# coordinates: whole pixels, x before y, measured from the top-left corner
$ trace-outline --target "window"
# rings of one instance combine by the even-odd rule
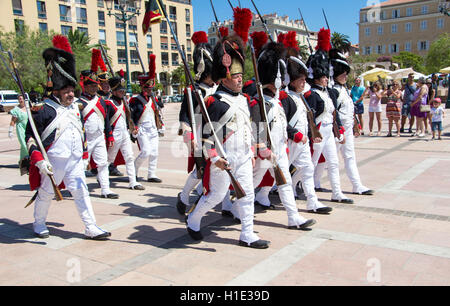
[[[166,37],[162,37],[160,38],[161,44],[161,49],[164,50],[168,50],[168,38]]]
[[[428,50],[428,41],[419,41],[418,44],[418,50],[420,51],[424,51]]]
[[[150,48],[151,50],[152,46],[152,37],[151,35],[147,35],[146,37],[147,41],[147,48]]]
[[[169,64],[169,54],[167,52],[163,52],[161,53],[161,57],[162,65],[164,66],[168,66]]]
[[[87,36],[88,34],[88,28],[82,27],[77,27],[77,30],[82,33],[86,33]]]
[[[437,20],[437,28],[439,29],[443,29],[444,27],[444,19],[441,18]]]
[[[87,13],[86,8],[84,8],[76,7],[77,23],[80,23],[87,24]]]
[[[187,51],[190,52],[191,52],[192,49],[191,40],[188,39],[187,42]]]
[[[192,55],[190,54],[186,55],[188,56],[188,62],[192,62]]]
[[[189,9],[185,9],[185,20],[186,22],[190,22],[190,11]]]
[[[102,0],[97,0],[97,7],[102,8],[104,8],[104,1]]]
[[[365,34],[366,36],[370,36],[371,34],[371,29],[369,28],[365,28]]]
[[[167,23],[166,21],[162,21],[160,24],[160,33],[163,34],[167,34]]]
[[[71,15],[70,6],[63,5],[59,5],[60,15],[60,21],[72,22],[71,21]]]
[[[191,29],[190,24],[186,24],[186,36],[189,37],[191,36]]]
[[[171,38],[171,50],[177,50],[177,46],[176,42],[174,38]]]
[[[406,42],[405,45],[405,51],[410,52],[411,52],[411,42]]]
[[[116,28],[119,29],[125,29],[125,24],[121,21],[116,21]]]
[[[120,46],[125,46],[125,32],[123,32],[117,31],[116,34],[117,45]]]
[[[409,32],[408,33],[412,31],[412,23],[406,23],[405,26],[405,32]]]
[[[118,63],[121,64],[125,64],[126,62],[126,51],[122,49],[118,49],[117,51],[118,59]]]
[[[178,53],[172,53],[172,64],[173,66],[177,66],[179,65],[178,58]]]
[[[370,47],[365,47],[364,52],[365,50],[365,55],[370,55],[371,53],[371,47],[369,46]]]
[[[169,18],[175,20],[177,19],[177,16],[176,7],[170,6],[169,9]]]
[[[400,18],[400,10],[398,9],[396,9],[392,11],[392,18]]]
[[[131,18],[128,24],[129,24],[129,30],[134,31],[138,30],[137,29],[137,19],[135,15],[133,18]]]
[[[393,24],[392,26],[391,24],[391,33],[397,33],[398,32],[398,28],[397,24]]]
[[[23,15],[22,7],[22,3],[21,0],[12,0],[13,14],[16,15]]]
[[[43,18],[45,19],[47,15],[46,14],[46,9],[45,2],[41,1],[36,1],[37,5],[38,18]]]
[[[48,27],[47,23],[39,23],[39,30],[44,33],[47,33],[48,31]]]
[[[413,14],[413,9],[411,8],[407,8],[406,11],[406,15],[407,17],[411,17]]]
[[[105,15],[104,11],[98,11],[98,16],[99,26],[100,26],[104,27],[105,25]]]
[[[384,27],[383,26],[379,26],[377,31],[378,35],[383,35]]]
[[[62,25],[61,28],[61,34],[62,34],[67,36],[72,29],[72,27],[70,26],[66,26]]]
[[[75,0],[75,3],[78,4],[84,4],[85,5],[86,4],[86,0]]]
[[[133,47],[137,45],[137,35],[134,33],[129,33],[129,38],[130,46]]]
[[[428,26],[427,20],[422,20],[420,24],[421,24],[421,30],[426,30]]]
[[[106,31],[102,29],[100,29],[99,32],[99,43],[106,44]]]
[[[16,19],[14,20],[15,30],[17,34],[22,34],[24,30],[24,20]]]
[[[398,48],[397,44],[391,44],[390,47],[390,53],[396,53],[398,52]]]
[[[361,19],[362,19],[362,23],[364,23],[368,22],[367,12],[366,14],[362,14]]]
[[[138,52],[135,50],[130,50],[130,60],[131,64],[138,64],[140,63],[139,58]]]
[[[380,15],[380,19],[382,20],[386,20],[387,18],[387,12],[386,11],[382,11]]]
[[[422,14],[428,14],[428,7],[429,6],[426,5],[422,6],[422,11],[421,9]]]

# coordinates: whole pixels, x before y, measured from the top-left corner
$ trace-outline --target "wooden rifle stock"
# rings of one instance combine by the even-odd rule
[[[252,62],[254,70],[256,86],[259,98],[258,100],[259,104],[261,117],[263,123],[264,122],[267,133],[267,140],[268,148],[272,150],[273,145],[269,123],[267,119],[267,115],[265,105],[265,100],[263,94],[262,86],[260,82],[259,74],[257,68],[257,63],[256,56],[252,41],[250,40],[251,53],[252,57]],[[281,186],[287,183],[286,179],[283,173],[276,160],[272,160],[274,173],[275,178],[277,186]]]
[[[312,137],[313,140],[317,138],[323,139],[323,137],[320,132],[315,122],[313,113],[309,105],[305,100],[303,95],[301,93],[300,96],[305,106],[307,111],[307,116]]]

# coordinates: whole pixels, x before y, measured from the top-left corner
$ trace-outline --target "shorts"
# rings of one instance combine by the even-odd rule
[[[401,112],[402,116],[410,116],[410,113],[411,107],[409,103],[403,103],[402,107],[402,111]]]
[[[362,102],[355,104],[355,114],[364,114],[364,103]]]
[[[442,122],[440,121],[438,122],[432,122],[432,131],[443,131]]]

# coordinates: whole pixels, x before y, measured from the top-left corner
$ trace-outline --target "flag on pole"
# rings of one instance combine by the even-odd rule
[[[162,20],[161,9],[157,0],[150,0],[145,2],[146,8],[145,13],[142,25],[144,36],[148,31],[149,27],[153,24],[157,24],[161,22]]]

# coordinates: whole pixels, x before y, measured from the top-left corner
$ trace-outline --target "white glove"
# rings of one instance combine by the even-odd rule
[[[13,137],[13,126],[10,126],[9,129],[8,134],[8,136],[11,140]]]
[[[89,165],[89,159],[83,159],[84,170],[85,169],[86,171]]]
[[[44,160],[42,160],[38,162],[37,161],[36,165],[39,169],[42,174],[47,175],[53,175],[52,168],[51,164]]]

